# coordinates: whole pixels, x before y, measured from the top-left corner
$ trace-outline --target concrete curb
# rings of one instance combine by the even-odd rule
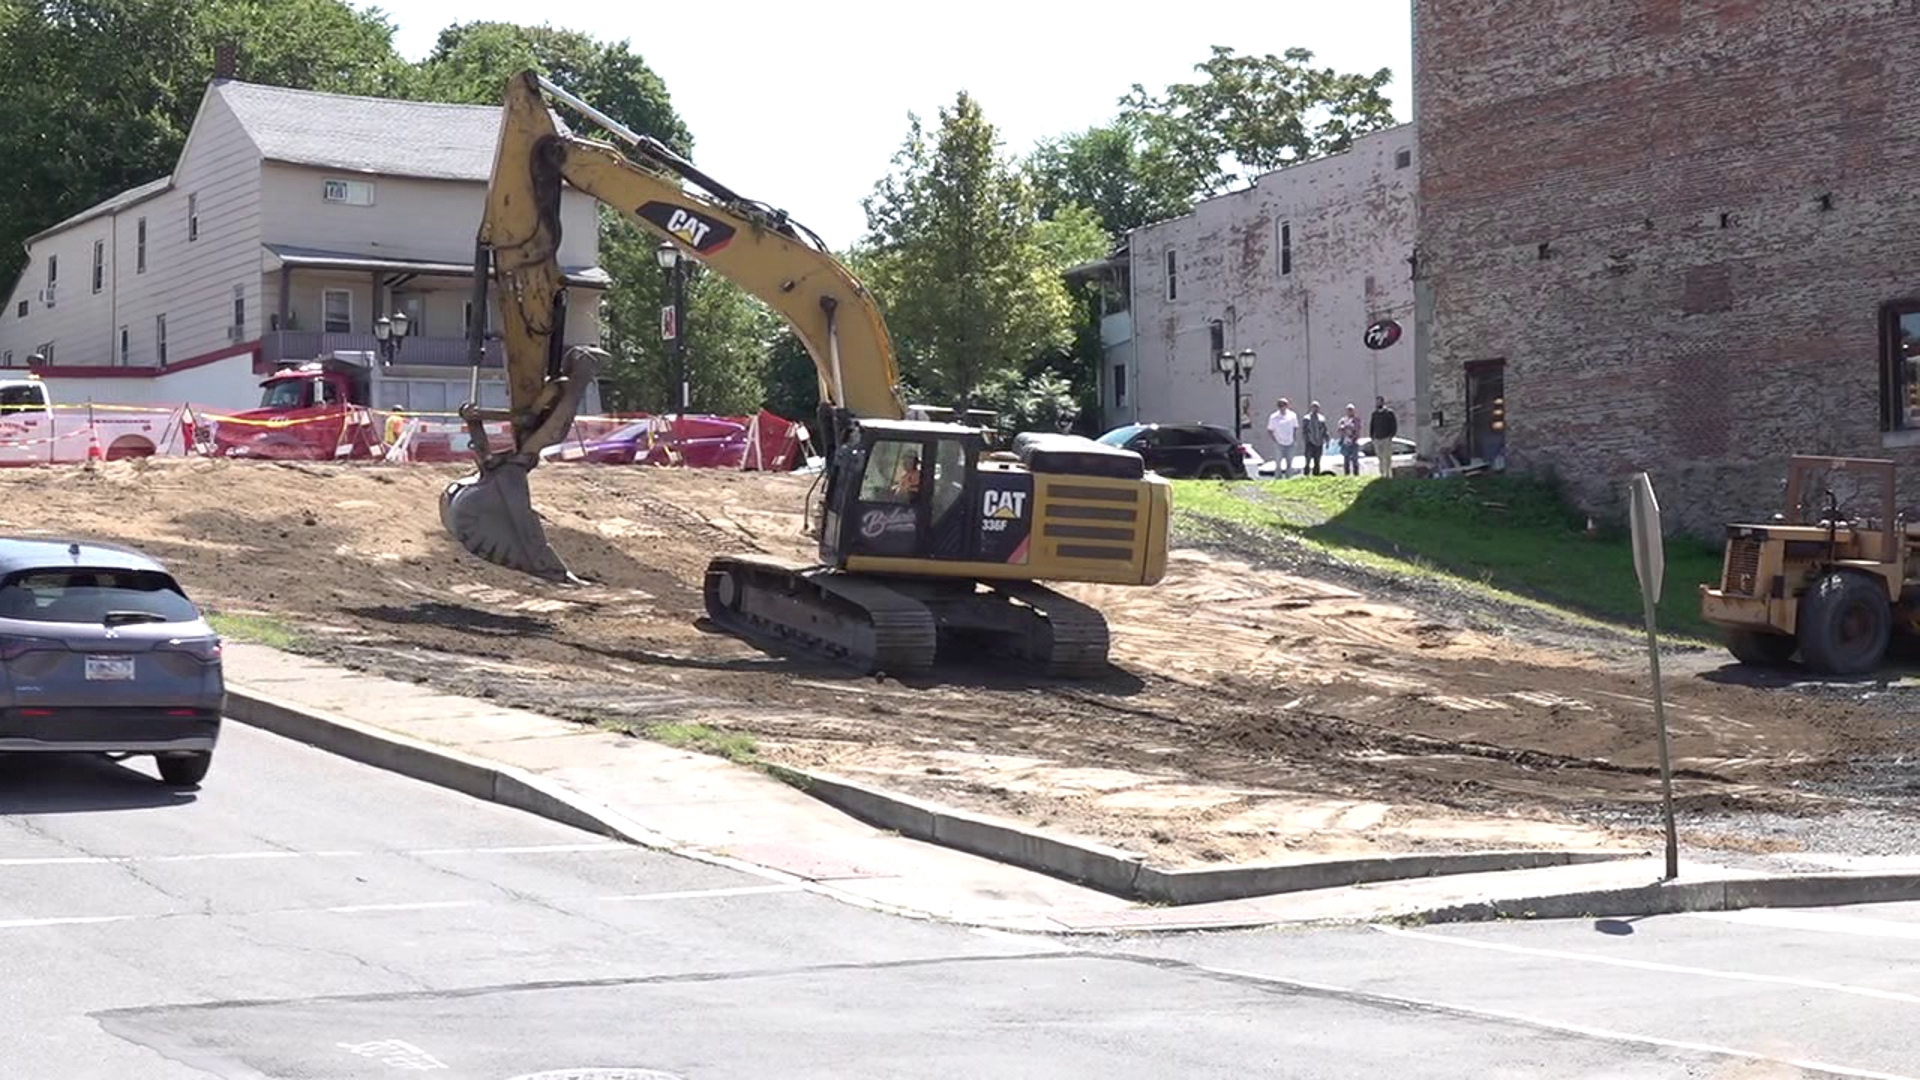
[[[1920,900],[1920,874],[1828,873],[1773,877],[1657,882],[1644,886],[1465,904],[1417,912],[1405,917],[1430,923],[1475,922],[1509,919],[1547,919],[1654,916],[1690,912],[1712,912],[1756,908],[1818,907]]]
[[[1035,830],[872,788],[829,774],[777,765],[768,767],[774,775],[815,798],[869,824],[910,837],[1081,884],[1125,899],[1178,906],[1434,876],[1554,867],[1631,858],[1639,852],[1512,851],[1398,855],[1306,863],[1191,870],[1165,870],[1149,865],[1143,855],[1052,836]]]

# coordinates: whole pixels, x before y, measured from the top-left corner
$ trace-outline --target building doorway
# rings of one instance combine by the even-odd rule
[[[1506,414],[1504,394],[1504,360],[1488,360],[1469,363],[1465,367],[1466,387],[1468,451],[1471,458],[1492,462],[1503,452],[1506,438]]]

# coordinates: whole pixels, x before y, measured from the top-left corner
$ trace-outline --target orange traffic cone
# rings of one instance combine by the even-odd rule
[[[92,468],[94,463],[104,460],[104,454],[100,445],[96,427],[90,424],[88,428],[89,444],[88,442],[87,461],[88,467]]]

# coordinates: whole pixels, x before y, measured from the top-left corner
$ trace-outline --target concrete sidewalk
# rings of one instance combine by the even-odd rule
[[[1660,861],[1652,857],[1492,873],[1467,873],[1181,906],[1140,904],[1063,880],[873,828],[758,770],[636,738],[352,671],[260,646],[233,642],[226,652],[231,717],[375,765],[665,850],[748,869],[840,900],[904,914],[1009,930],[1045,932],[1119,932],[1415,917],[1466,918],[1645,913],[1763,905],[1777,892],[1786,904],[1920,898],[1920,877],[1904,874],[1831,872],[1794,875],[1785,890],[1759,871],[1689,864],[1678,886],[1659,886]]]

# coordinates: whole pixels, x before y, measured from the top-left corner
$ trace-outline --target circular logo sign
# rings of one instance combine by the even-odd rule
[[[1369,325],[1364,336],[1364,343],[1368,349],[1377,351],[1385,349],[1397,343],[1402,334],[1402,328],[1396,320],[1384,319]]]

